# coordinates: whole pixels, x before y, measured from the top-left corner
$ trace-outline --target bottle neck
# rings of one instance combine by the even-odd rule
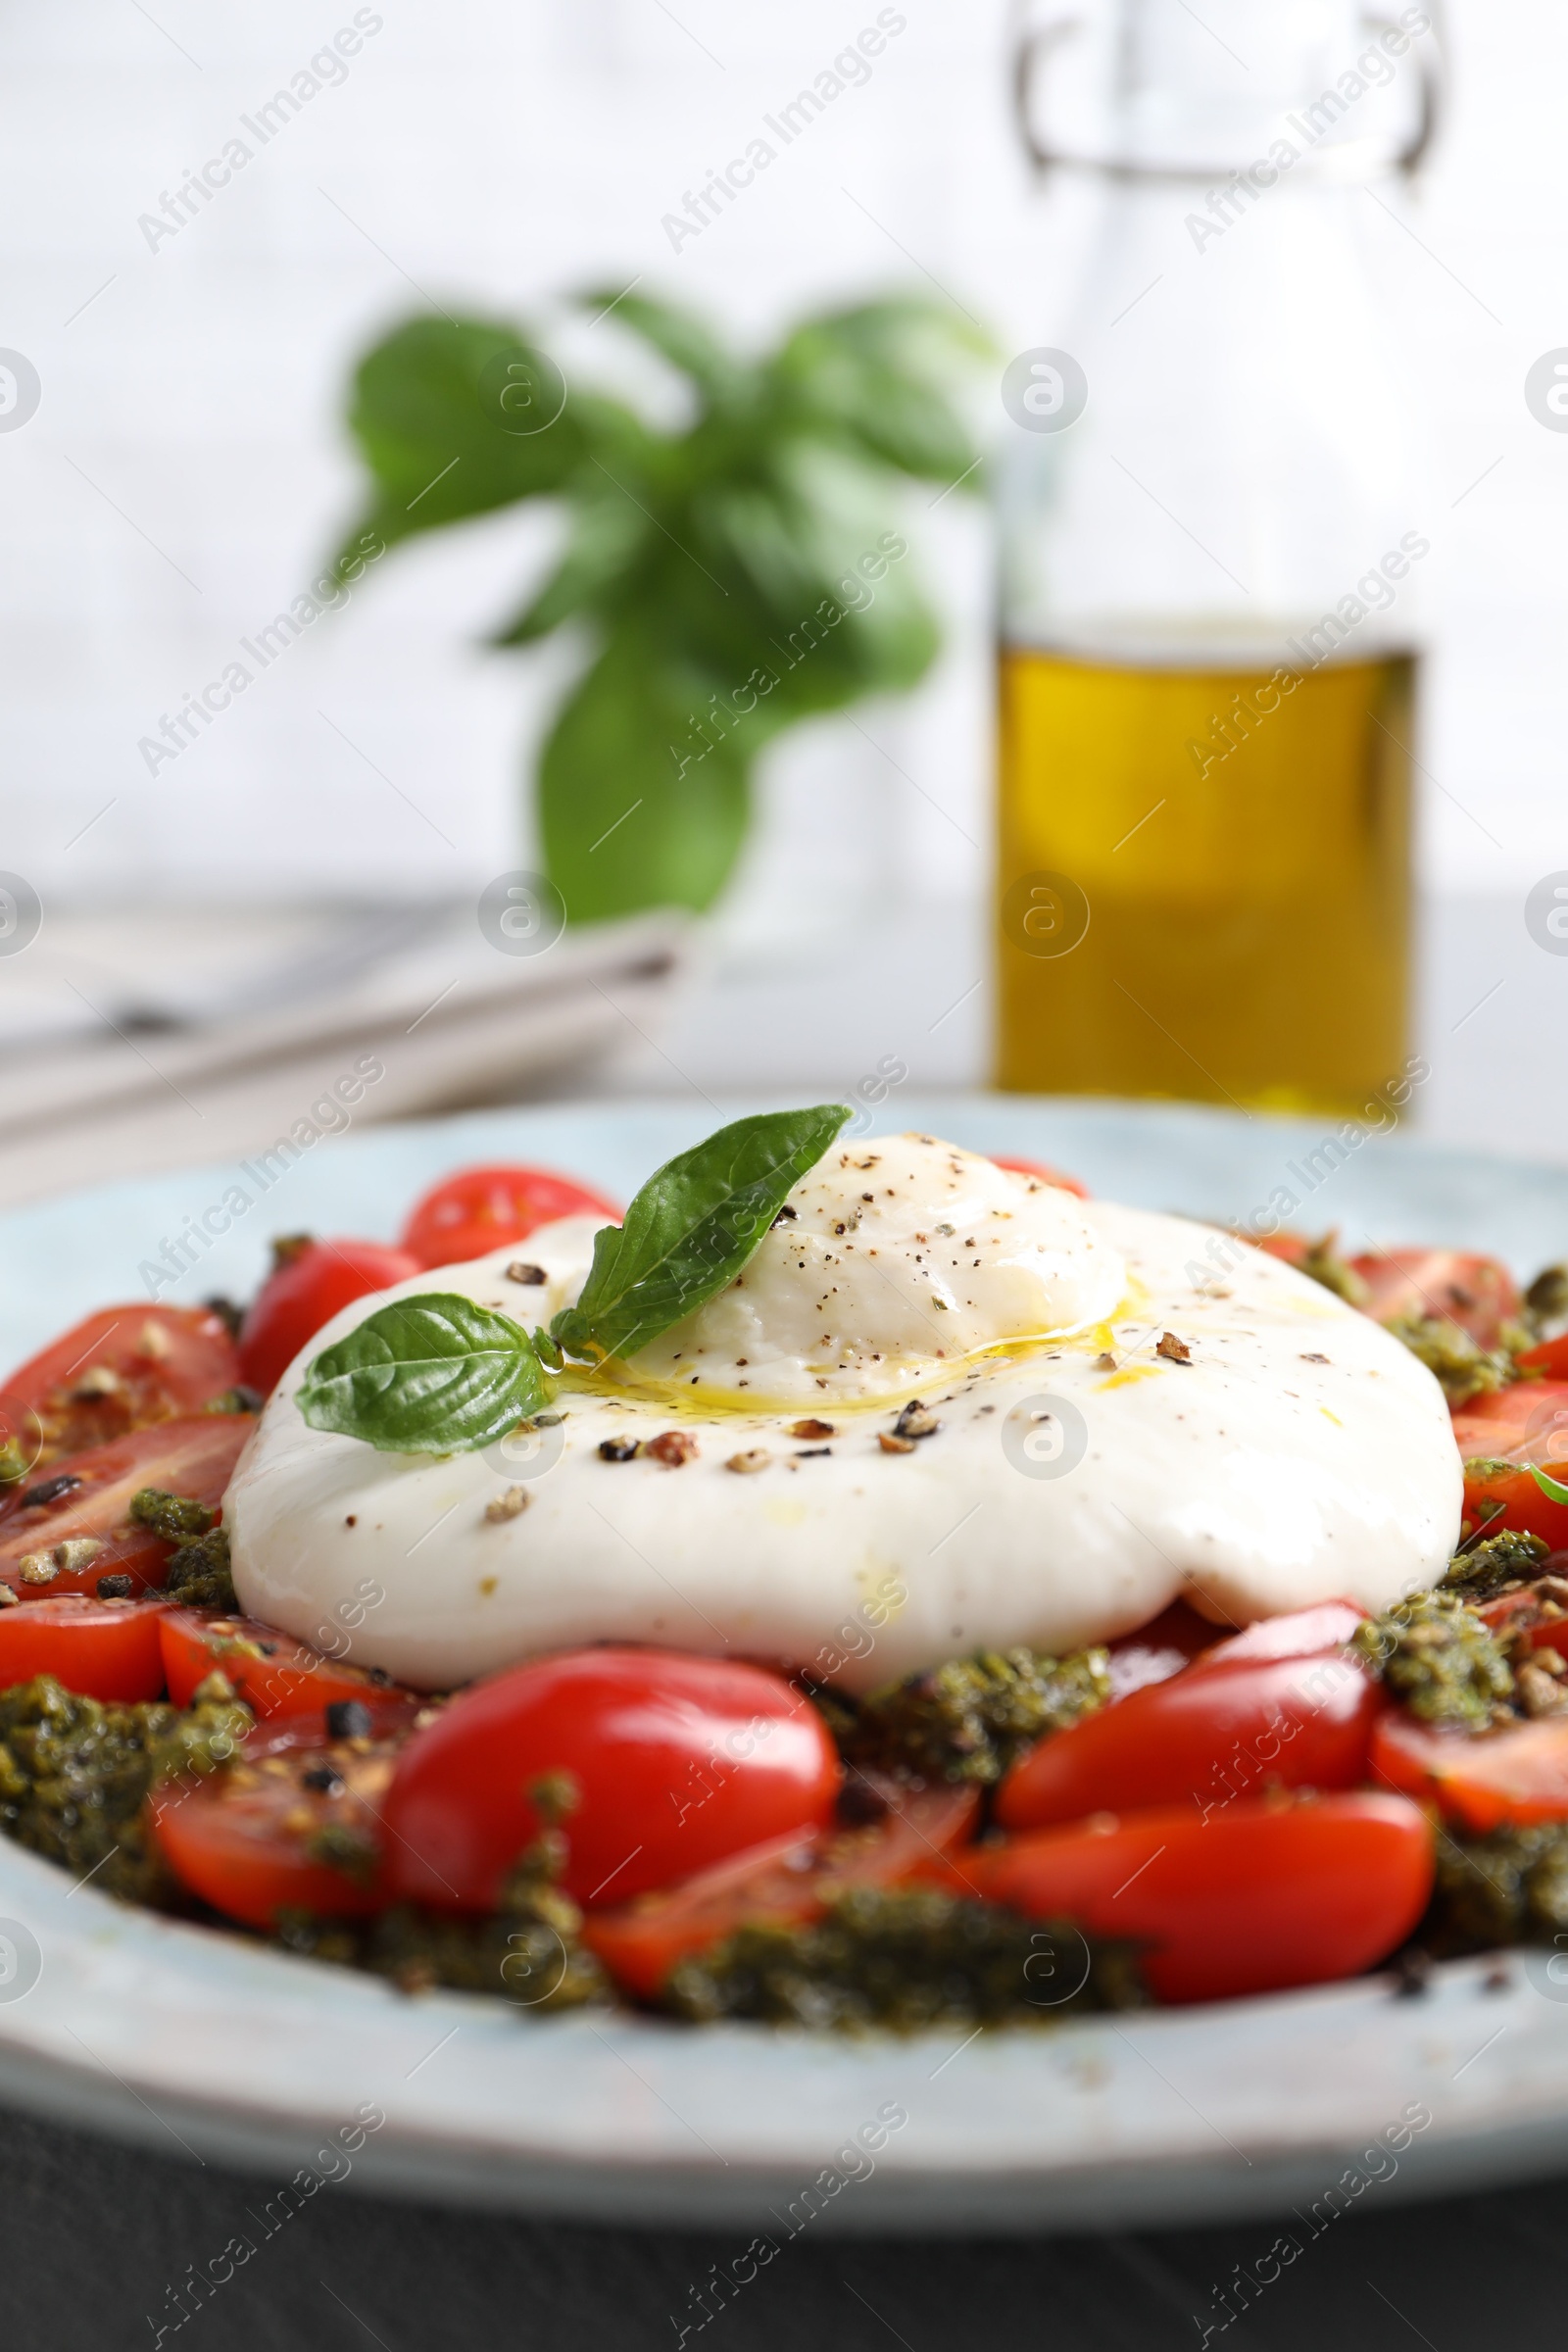
[[[1003,385],[1009,421],[999,454],[1003,554],[1002,632],[1011,643],[1124,648],[1124,659],[1187,664],[1220,648],[1280,649],[1330,614],[1351,615],[1356,646],[1411,645],[1420,635],[1414,590],[1435,521],[1422,497],[1418,407],[1404,390],[1386,294],[1370,272],[1357,157],[1389,152],[1388,127],[1411,92],[1410,52],[1431,34],[1434,0],[1374,23],[1350,0],[1106,0],[1072,37],[1035,34],[1052,63],[1039,87],[1081,140],[1102,142],[1077,317],[1040,318]]]
[[[1039,169],[1075,165],[1120,177],[1213,181],[1264,169],[1287,148],[1309,173],[1353,180],[1416,167],[1434,134],[1437,66],[1431,8],[1406,6],[1395,20],[1368,17],[1355,0],[1278,0],[1261,11],[1254,0],[1205,0],[1200,17],[1181,0],[1118,0],[1089,21],[1023,31],[1015,55],[1015,94],[1022,140]]]

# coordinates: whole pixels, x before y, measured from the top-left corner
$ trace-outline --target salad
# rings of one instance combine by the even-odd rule
[[[1335,1236],[1249,1238],[1094,1200],[1060,1172],[914,1136],[845,1139],[848,1109],[831,1103],[737,1121],[654,1173],[626,1210],[564,1174],[512,1164],[462,1169],[415,1204],[397,1243],[289,1235],[250,1303],[108,1305],[0,1382],[0,1831],[101,1893],[421,1989],[454,1985],[542,2012],[622,2002],[699,2024],[726,2018],[845,2029],[1041,2023],[1075,2011],[1257,1995],[1393,1966],[1409,1985],[1433,1958],[1568,1935],[1568,1268],[1550,1267],[1522,1291],[1497,1259],[1424,1248],[1341,1255]]]

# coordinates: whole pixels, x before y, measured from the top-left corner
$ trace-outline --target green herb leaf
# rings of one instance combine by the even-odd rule
[[[646,537],[646,518],[637,506],[605,475],[574,493],[574,530],[555,570],[515,617],[497,631],[491,642],[498,647],[522,647],[538,641],[579,614],[603,605],[638,558]]]
[[[745,835],[751,808],[745,746],[729,736],[711,744],[694,728],[693,712],[702,707],[704,690],[693,680],[682,686],[640,626],[618,628],[558,713],[538,761],[539,821],[549,874],[562,894],[571,920],[610,919],[656,906],[707,908],[722,889]]]
[[[539,1362],[522,1328],[461,1295],[436,1293],[415,1297],[383,1306],[313,1361],[296,1398],[309,1426],[360,1439],[383,1451],[445,1453],[477,1449],[501,1437],[549,1399]]]
[[[414,318],[367,354],[357,371],[348,422],[371,475],[374,502],[364,523],[378,533],[384,545],[531,497],[559,494],[583,459],[583,423],[570,402],[550,428],[526,436],[505,431],[490,387],[510,364],[529,371],[546,365],[537,349],[508,323],[479,318]],[[357,543],[351,538],[338,564],[345,567]]]
[[[620,1227],[602,1228],[595,1237],[594,1260],[578,1303],[553,1318],[551,1334],[574,1354],[630,1355],[721,1291],[752,1257],[793,1186],[822,1157],[852,1113],[847,1105],[828,1104],[748,1117],[733,1123],[662,1167],[636,1195]]]
[[[1568,1503],[1568,1487],[1554,1480],[1539,1467],[1531,1465],[1531,1474],[1541,1490],[1548,1498],[1560,1503]]]
[[[807,319],[790,334],[773,361],[773,371],[781,387],[818,432],[831,435],[885,466],[949,486],[973,469],[975,453],[963,422],[947,396],[957,357],[992,358],[996,349],[984,332],[965,325],[962,318],[918,300],[895,298]]]
[[[692,311],[637,293],[610,295],[581,298],[685,380],[684,414],[674,424],[575,379],[556,419],[519,433],[497,389],[504,381],[554,393],[562,381],[527,331],[497,319],[423,318],[405,322],[364,357],[348,418],[368,474],[366,508],[337,564],[346,582],[401,540],[534,498],[553,500],[566,528],[556,568],[492,641],[521,648],[570,626],[584,657],[534,762],[538,818],[549,872],[575,925],[654,906],[708,907],[727,882],[751,822],[751,772],[771,738],[802,719],[914,685],[933,662],[941,637],[898,524],[898,486],[912,477],[970,492],[980,483],[971,436],[950,393],[957,368],[982,343],[958,316],[903,298],[808,318],[768,352],[738,350]]]

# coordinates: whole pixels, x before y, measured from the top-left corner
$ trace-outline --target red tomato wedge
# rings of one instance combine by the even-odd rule
[[[1216,1642],[1218,1628],[1198,1615],[1186,1602],[1178,1600],[1137,1631],[1109,1642],[1109,1682],[1113,1696],[1119,1699],[1144,1687],[1170,1679]]]
[[[1205,1667],[1246,1661],[1309,1657],[1333,1652],[1348,1643],[1368,1613],[1359,1606],[1347,1600],[1334,1600],[1256,1622],[1239,1633],[1211,1643],[1197,1662]]]
[[[346,1240],[310,1241],[284,1259],[264,1284],[245,1318],[238,1343],[244,1381],[265,1396],[315,1334],[352,1301],[410,1279],[422,1271],[420,1261],[405,1250],[370,1242]]]
[[[424,1195],[409,1215],[400,1242],[426,1268],[475,1259],[509,1243],[521,1241],[541,1226],[567,1216],[588,1215],[618,1223],[622,1213],[618,1205],[600,1193],[569,1178],[523,1164],[484,1164],[457,1172]]]
[[[1066,1191],[1082,1199],[1091,1198],[1086,1186],[1078,1179],[1062,1172],[1050,1164],[1027,1158],[992,1154],[994,1164],[1009,1171],[1033,1177],[1050,1186]]]
[[[890,1886],[926,1875],[969,1834],[979,1807],[975,1790],[938,1788],[898,1792],[888,1816],[871,1828],[820,1840],[794,1833],[743,1851],[677,1886],[621,1906],[588,1912],[583,1937],[619,1984],[642,1998],[653,1998],[676,1963],[722,1940],[746,1924],[799,1925],[820,1916],[833,1897],[856,1886]]]
[[[329,1917],[363,1916],[383,1907],[387,1899],[381,1881],[379,1805],[394,1763],[395,1740],[332,1741],[320,1736],[308,1746],[253,1735],[232,1763],[211,1779],[175,1784],[153,1797],[153,1822],[159,1843],[173,1873],[187,1889],[227,1917],[263,1931],[275,1927],[280,1910],[296,1909]],[[327,1830],[353,1840],[365,1855],[364,1868],[350,1868],[322,1857],[316,1843]]]
[[[123,1599],[99,1600],[74,1592],[24,1602],[0,1613],[0,1690],[47,1673],[72,1691],[104,1701],[136,1702],[160,1698],[166,1686],[158,1626],[164,1603]]]
[[[1455,1439],[1464,1459],[1478,1456],[1517,1458],[1521,1463],[1560,1461],[1568,1473],[1568,1381],[1514,1382],[1501,1390],[1474,1397],[1452,1414]]]
[[[978,1883],[986,1896],[1035,1918],[1072,1920],[1090,1934],[1143,1942],[1147,1980],[1157,1998],[1168,2003],[1232,1998],[1345,1978],[1366,1969],[1396,1949],[1422,1917],[1434,1877],[1432,1827],[1419,1807],[1397,1796],[1360,1793],[1293,1800],[1245,1799],[1201,1824],[1189,1806],[1157,1809],[1035,1833],[962,1856],[964,1880]]]
[[[1511,1529],[1539,1535],[1552,1551],[1568,1548],[1568,1505],[1545,1494],[1529,1467],[1473,1473],[1467,1471],[1464,1489],[1464,1519],[1471,1532],[1486,1536]],[[1568,1466],[1558,1462],[1548,1474],[1558,1484],[1568,1485]]]
[[[1460,1324],[1486,1349],[1497,1347],[1502,1325],[1518,1316],[1522,1298],[1508,1269],[1496,1257],[1440,1250],[1406,1249],[1369,1252],[1348,1261],[1369,1289],[1364,1312],[1384,1323],[1406,1317],[1436,1317]]]
[[[1446,1814],[1473,1831],[1484,1832],[1499,1826],[1568,1818],[1568,1718],[1544,1718],[1476,1737],[1434,1729],[1398,1710],[1392,1710],[1377,1724],[1371,1746],[1370,1777],[1391,1787],[1436,1801]]]
[[[163,1582],[172,1544],[127,1519],[130,1499],[142,1488],[151,1487],[189,1497],[217,1511],[239,1453],[256,1423],[249,1414],[199,1414],[150,1425],[118,1440],[55,1463],[46,1476],[24,1483],[0,1514],[0,1579],[29,1597],[68,1592],[94,1592],[105,1574],[129,1574],[138,1589],[158,1588]],[[29,1556],[52,1568],[58,1545],[91,1540],[99,1548],[74,1565],[58,1568],[39,1589],[22,1574],[22,1562]]]
[[[87,1317],[13,1372],[0,1388],[0,1441],[13,1437],[35,1470],[144,1426],[194,1413],[241,1382],[239,1359],[224,1323],[209,1309],[158,1306],[142,1301],[104,1309]]]
[[[564,1822],[570,1852],[562,1883],[578,1902],[607,1901],[668,1886],[744,1849],[783,1836],[816,1833],[831,1815],[841,1776],[838,1758],[821,1718],[782,1678],[760,1667],[671,1651],[609,1646],[564,1653],[514,1667],[460,1693],[432,1726],[415,1736],[401,1756],[386,1805],[396,1892],[411,1899],[463,1910],[493,1908],[506,1874],[544,1826],[526,1791],[546,1774],[564,1770],[575,1783],[581,1803]]]
[[[1348,1788],[1364,1777],[1371,1726],[1383,1702],[1379,1689],[1357,1666],[1339,1656],[1321,1655],[1202,1666],[1136,1692],[1044,1740],[1004,1779],[997,1794],[996,1819],[1007,1829],[1030,1829],[1076,1819],[1101,1810],[1182,1804],[1200,1822],[1269,1786]]]
[[[213,1670],[222,1671],[238,1695],[261,1718],[277,1718],[318,1710],[335,1701],[355,1698],[368,1702],[413,1695],[399,1691],[384,1676],[330,1659],[312,1646],[259,1621],[196,1609],[171,1609],[161,1621],[162,1653],[171,1699],[187,1706],[195,1689]]]
[[[1549,1381],[1568,1382],[1568,1331],[1518,1355],[1516,1361],[1521,1370],[1541,1373]]]

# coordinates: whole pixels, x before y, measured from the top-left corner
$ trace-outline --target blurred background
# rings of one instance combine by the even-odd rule
[[[0,365],[6,625],[0,635],[0,1048],[7,1072],[0,1198],[263,1145],[367,1052],[384,1064],[357,1117],[539,1095],[970,1087],[995,1080],[1352,1113],[1369,1089],[1422,1057],[1407,1114],[1426,1134],[1562,1157],[1568,1126],[1552,1042],[1568,969],[1551,917],[1568,850],[1560,725],[1568,586],[1559,522],[1568,417],[1553,405],[1568,246],[1556,139],[1568,24],[1544,0],[1361,17],[1329,1],[1085,0],[1076,33],[988,0],[961,11],[804,1],[785,15],[686,0],[277,3],[225,15],[185,0],[81,0],[68,13],[0,7],[0,181],[9,232]],[[697,312],[732,352],[764,353],[802,317],[901,295],[937,305],[956,326],[945,395],[980,466],[870,481],[867,512],[902,539],[941,627],[920,682],[807,716],[758,749],[753,823],[713,906],[561,927],[531,793],[537,750],[588,654],[576,623],[520,652],[486,645],[551,572],[565,536],[557,502],[508,504],[389,547],[347,581],[327,570],[347,532],[379,511],[372,466],[347,425],[360,359],[410,319],[513,321],[560,368],[569,418],[598,391],[677,436],[694,416],[692,382],[632,330],[618,293]],[[1057,1067],[998,1037],[1008,982],[1005,891],[1069,855],[998,853],[997,642],[1214,676],[1214,713],[1393,548],[1428,546],[1329,664],[1425,660],[1418,717],[1372,718],[1411,760],[1412,992],[1402,1011],[1401,775],[1332,736],[1298,747],[1297,793],[1374,797],[1390,831],[1347,913],[1337,852],[1294,902],[1288,955],[1336,1004],[1345,1072],[1232,1075],[1210,1037],[1239,1016],[1237,972],[1180,973],[1195,1021],[1168,1068]],[[1170,745],[1122,743],[1103,806],[1151,804],[1145,873],[1199,892],[1157,952],[1191,962],[1212,832],[1247,822],[1249,754],[1204,775],[1189,713]],[[1078,992],[1021,998],[1014,1021],[1095,1034],[1090,992],[1115,983],[1077,942],[1017,971]],[[1013,799],[1098,814],[1095,728],[1058,772],[1050,740]],[[1034,141],[1121,168],[1040,172],[1019,136],[1017,57],[1035,34]],[[1323,158],[1291,102],[1344,89]],[[1302,158],[1240,189],[1224,186],[1285,137]],[[1163,790],[1171,760],[1206,788],[1202,817]],[[1387,81],[1354,61],[1401,24]],[[1438,136],[1414,156],[1440,80]],[[1292,531],[1321,540],[1293,574]]]

